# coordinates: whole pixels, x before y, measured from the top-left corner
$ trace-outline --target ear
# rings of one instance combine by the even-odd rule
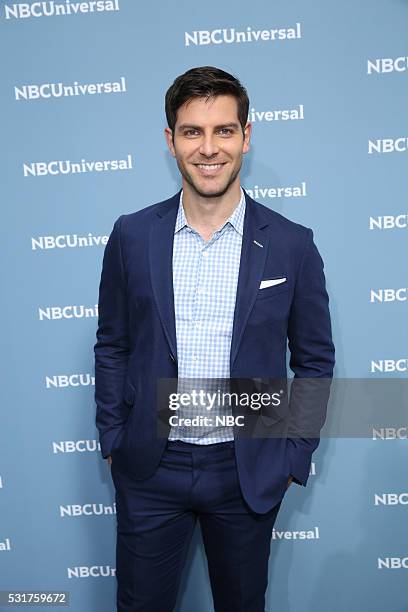
[[[167,127],[164,130],[167,145],[173,157],[176,157],[176,154],[173,142],[173,134],[171,129]]]
[[[243,152],[244,154],[248,152],[250,147],[250,145],[249,147],[252,130],[252,124],[248,121],[244,129],[244,133]]]

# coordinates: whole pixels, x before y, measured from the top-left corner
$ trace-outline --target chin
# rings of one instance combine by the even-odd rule
[[[205,197],[220,197],[226,193],[230,187],[232,183],[228,182],[228,183],[223,185],[205,186],[201,186],[195,183],[192,185],[195,190],[200,196]]]
[[[210,198],[216,197],[220,197],[225,194],[228,189],[229,185],[223,189],[218,189],[208,190],[204,191],[196,188],[197,193],[201,196]]]

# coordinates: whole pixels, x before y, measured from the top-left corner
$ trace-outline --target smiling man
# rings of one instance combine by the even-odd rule
[[[240,167],[250,144],[251,124],[247,121],[249,102],[246,90],[235,77],[215,67],[199,67],[178,76],[166,93],[166,141],[181,173],[182,188],[173,197],[117,219],[105,250],[99,296],[99,316],[95,356],[97,423],[103,457],[109,461],[116,492],[117,524],[116,576],[118,612],[170,612],[174,608],[185,558],[196,522],[200,522],[216,612],[264,612],[272,529],[284,496],[291,480],[305,487],[318,437],[240,436],[232,421],[224,425],[216,419],[184,418],[195,415],[191,406],[182,409],[164,437],[157,434],[157,392],[159,380],[207,380],[286,379],[286,348],[289,343],[291,369],[296,379],[332,378],[334,350],[322,259],[313,241],[312,230],[292,222],[250,198],[240,184]],[[267,424],[279,421],[288,412],[289,400],[281,402],[280,413],[264,413]],[[232,407],[217,406],[214,415],[232,416]],[[308,414],[302,414],[302,422],[308,423]]]

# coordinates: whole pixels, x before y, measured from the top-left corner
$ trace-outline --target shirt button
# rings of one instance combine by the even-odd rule
[[[198,361],[198,357],[195,355],[193,355],[192,359],[195,363],[196,362]]]
[[[202,257],[208,257],[208,251],[203,251],[202,255],[204,256]]]

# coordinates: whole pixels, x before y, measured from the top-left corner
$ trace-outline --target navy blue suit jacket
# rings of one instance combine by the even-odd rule
[[[105,249],[99,292],[99,315],[95,356],[95,373],[96,425],[99,431],[102,457],[110,455],[120,468],[129,471],[135,479],[147,479],[157,469],[167,438],[157,436],[156,386],[158,378],[177,378],[177,349],[172,274],[172,255],[174,230],[181,191],[171,198],[117,219]],[[332,378],[334,362],[334,350],[322,259],[314,243],[312,230],[291,221],[254,200],[245,191],[246,207],[230,356],[230,378],[266,378],[287,379],[286,358],[288,345],[290,352],[290,366],[295,378]],[[243,496],[253,511],[264,513],[281,500],[286,490],[288,477],[291,473],[299,484],[307,485],[312,455],[320,438],[257,438],[237,437],[235,443],[236,462]],[[286,282],[260,289],[261,280],[286,277]]]

